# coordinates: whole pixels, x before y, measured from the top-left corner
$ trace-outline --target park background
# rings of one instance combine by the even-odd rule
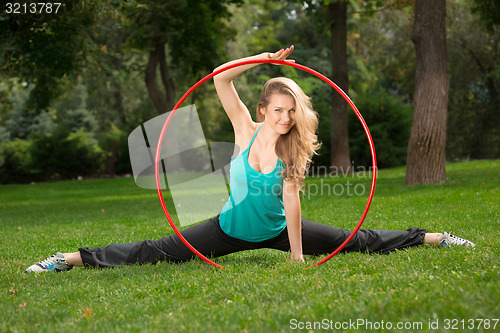
[[[18,15],[2,13],[1,27],[0,134],[0,183],[28,183],[34,181],[69,179],[88,176],[131,174],[127,138],[132,130],[146,121],[171,109],[177,100],[195,83],[225,61],[295,45],[293,59],[328,76],[348,93],[360,110],[370,129],[377,149],[379,168],[405,166],[414,114],[416,69],[439,76],[435,68],[416,67],[417,57],[412,40],[415,13],[413,1],[233,1],[128,1],[70,1],[56,13]],[[444,59],[448,70],[449,92],[430,101],[429,112],[419,121],[425,123],[423,135],[435,139],[439,156],[429,156],[443,166],[445,161],[498,158],[500,154],[499,41],[498,29],[499,11],[494,1],[464,1],[446,1],[446,9],[431,21],[447,24],[444,32],[437,23],[423,33],[422,39],[431,41],[433,35],[445,34],[447,48],[429,61],[436,64]],[[246,73],[237,83],[241,97],[253,113],[263,83],[267,78],[280,75],[296,78],[310,96],[321,120],[318,134],[323,147],[312,163],[316,166],[335,166],[346,172],[349,166],[370,166],[371,160],[366,137],[355,115],[332,88],[312,75],[284,66],[265,65]],[[196,104],[207,141],[232,141],[232,128],[216,97],[212,84],[206,83],[196,90],[185,103]],[[439,174],[438,166],[433,165],[430,173]],[[433,79],[423,82],[422,86],[430,86]],[[423,52],[431,55],[432,48]]]
[[[500,6],[494,0],[388,1],[308,1],[220,0],[111,1],[68,1],[55,13],[7,15],[4,6],[0,15],[0,181],[1,270],[2,331],[89,331],[286,331],[290,330],[289,320],[315,321],[325,318],[341,322],[363,318],[375,321],[419,321],[425,324],[438,319],[444,332],[444,319],[498,319],[498,220],[500,153],[499,40]],[[364,227],[402,229],[416,225],[439,231],[453,231],[481,245],[474,252],[461,249],[450,251],[426,247],[384,256],[348,255],[337,257],[314,271],[286,264],[286,255],[267,251],[232,255],[219,260],[231,269],[217,271],[198,261],[181,266],[127,267],[106,271],[76,270],[55,276],[25,276],[23,268],[57,250],[161,237],[170,232],[153,191],[138,188],[132,179],[127,135],[144,122],[171,109],[186,90],[225,61],[263,52],[271,52],[294,44],[293,59],[330,77],[348,93],[366,120],[374,140],[380,172],[375,199]],[[323,143],[319,155],[314,157],[311,170],[341,170],[340,174],[317,175],[307,180],[306,186],[361,184],[369,189],[371,173],[356,174],[372,165],[366,137],[357,118],[330,86],[306,73],[284,66],[262,65],[242,75],[236,83],[240,96],[253,114],[262,85],[268,78],[282,75],[296,79],[311,99],[320,117],[319,140]],[[312,220],[352,229],[366,203],[367,191],[358,196],[323,194],[304,197],[303,210]],[[196,105],[207,141],[232,142],[232,128],[209,81],[191,95],[186,103]],[[439,63],[446,82],[439,90],[441,102],[427,102],[427,112],[417,111],[419,86],[432,87],[432,83],[420,80],[434,70],[423,65],[418,40],[440,40],[445,46],[430,63]],[[420,157],[409,139],[416,124],[427,124],[429,145],[428,156]],[[425,163],[410,177],[406,166],[409,159]],[[415,30],[426,17],[431,19],[425,32]],[[475,326],[474,331],[489,331],[493,327]],[[168,209],[176,211],[166,192]],[[305,259],[311,264],[320,259],[313,257]]]

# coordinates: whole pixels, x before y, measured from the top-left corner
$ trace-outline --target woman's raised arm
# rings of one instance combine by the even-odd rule
[[[234,79],[245,71],[258,65],[259,64],[250,64],[232,68],[217,75],[213,78],[216,90],[219,98],[233,126],[235,133],[238,133],[245,128],[252,125],[253,122],[246,106],[240,99],[233,83]],[[251,60],[284,60],[290,55],[293,50],[293,46],[286,49],[282,49],[274,53],[264,53],[236,60],[224,64],[216,68],[215,71],[240,61]],[[287,60],[292,62],[294,60]]]

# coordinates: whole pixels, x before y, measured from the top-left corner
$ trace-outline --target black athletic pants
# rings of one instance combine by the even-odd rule
[[[148,240],[144,241],[109,245],[91,249],[85,247],[79,249],[85,267],[112,267],[125,264],[137,264],[154,263],[161,261],[181,262],[191,260],[197,256],[187,248],[177,235],[175,234],[156,240]],[[234,238],[224,233],[219,225],[218,216],[209,220],[181,231],[181,233],[191,245],[204,255],[208,257],[217,257],[240,251],[267,248],[289,251],[290,247],[286,227],[277,237],[261,242],[250,242]],[[366,252],[387,253],[399,249],[423,244],[426,230],[418,228],[411,228],[405,231],[360,229],[349,243],[343,248],[342,252]],[[303,253],[307,255],[320,255],[329,254],[339,247],[352,232],[307,220],[302,217],[302,233]]]

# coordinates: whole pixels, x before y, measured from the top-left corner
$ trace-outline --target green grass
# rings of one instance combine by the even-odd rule
[[[72,251],[81,246],[95,247],[113,242],[124,242],[159,238],[172,232],[163,215],[155,191],[138,188],[131,179],[92,180],[37,184],[0,186],[0,330],[8,332],[38,331],[43,332],[120,332],[127,331],[170,332],[290,332],[296,322],[348,323],[363,319],[373,323],[422,322],[423,331],[428,331],[429,322],[439,320],[439,331],[483,331],[484,326],[470,330],[445,330],[446,319],[466,319],[489,319],[500,318],[499,251],[498,229],[500,218],[500,160],[448,164],[446,184],[405,187],[403,168],[380,171],[375,196],[363,228],[402,229],[417,226],[436,232],[451,231],[477,243],[476,249],[423,246],[386,255],[348,254],[338,255],[320,267],[304,270],[305,266],[289,264],[286,253],[268,250],[238,253],[214,260],[227,269],[216,269],[198,259],[188,263],[121,267],[113,269],[76,269],[60,274],[24,274],[26,267],[58,251]],[[309,178],[307,185],[310,190],[323,186],[324,192],[339,183],[336,193],[349,181],[352,186],[358,184],[358,194],[365,187],[364,195],[306,195],[303,201],[303,215],[311,220],[352,229],[358,221],[366,202],[370,177]],[[341,331],[379,331],[362,325],[356,329],[346,329]],[[308,265],[316,262],[322,257],[306,257]]]

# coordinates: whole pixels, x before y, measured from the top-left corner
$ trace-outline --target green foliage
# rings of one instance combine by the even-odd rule
[[[481,16],[482,20],[489,30],[493,30],[494,26],[500,25],[500,3],[495,0],[474,0],[472,10],[473,13],[477,13]]]
[[[12,109],[7,113],[8,117],[5,123],[5,129],[10,133],[11,139],[17,139],[15,138],[26,139],[30,134],[30,128],[34,123],[35,114],[26,108],[26,104],[29,94],[29,89],[24,89],[24,87],[20,87],[13,90],[10,95],[5,98],[10,102]]]
[[[32,149],[32,142],[27,140],[16,139],[11,141],[0,142],[0,184],[9,183],[26,183],[34,180],[35,172],[32,167],[31,153]]]
[[[50,102],[58,93],[58,80],[72,72],[79,67],[78,56],[86,51],[81,49],[85,39],[85,27],[91,23],[87,12],[80,6],[78,1],[73,0],[65,2],[57,13],[43,13],[35,15],[17,15],[7,14],[3,9],[0,15],[0,50],[0,67],[4,73],[11,76],[23,78],[27,82],[34,87],[28,101],[29,106],[39,111],[49,106]]]
[[[103,151],[103,156],[104,172],[109,175],[116,174],[129,174],[132,172],[130,162],[128,143],[128,134],[124,131],[118,128],[114,123],[110,123],[109,129],[104,135],[99,138],[99,146]]]
[[[7,131],[5,127],[0,126],[0,143],[2,142],[9,141],[10,137],[10,133]]]
[[[25,139],[31,134],[30,128],[34,123],[35,115],[31,112],[22,107],[18,107],[10,113],[10,117],[6,123],[6,130],[9,132],[12,139],[18,139],[16,138]]]
[[[18,139],[11,141],[0,142],[0,183],[24,183],[35,181],[71,179],[81,176],[94,175],[103,173],[109,175],[131,173],[128,146],[128,134],[111,123],[109,130],[99,138],[99,143],[87,132],[83,128],[72,133],[66,126],[58,126],[51,133],[33,135],[24,140]]]
[[[500,104],[500,47],[498,43],[485,43],[485,41],[498,40],[498,31],[488,30],[481,22],[480,17],[471,14],[471,9],[467,2],[456,1],[449,14],[453,19],[449,24],[449,31],[448,35],[450,40],[448,49],[450,65],[450,91],[448,111],[448,122],[446,155],[449,160],[493,158],[500,155],[500,119],[498,115]]]
[[[33,135],[50,133],[54,127],[54,122],[55,114],[53,110],[48,111],[46,110],[40,113],[38,113],[29,108],[27,102],[32,89],[26,88],[22,86],[13,86],[10,96],[6,97],[12,106],[11,110],[8,114],[8,118],[5,122],[5,131],[9,133],[10,139],[26,139]]]
[[[64,96],[67,101],[61,103],[58,109],[58,116],[63,126],[73,132],[75,132],[81,129],[90,134],[93,135],[97,129],[97,122],[92,112],[87,107],[87,100],[88,98],[87,87],[80,82],[78,82],[74,88]]]
[[[404,104],[399,98],[380,90],[360,95],[356,98],[355,103],[368,126],[373,139],[376,152],[377,163],[380,168],[400,166],[405,164],[406,159],[407,145],[411,128],[413,109],[410,105]],[[349,123],[350,153],[355,167],[360,166],[367,167],[371,165],[371,156],[366,135],[356,115],[352,111],[349,115]]]
[[[352,29],[353,29],[350,46],[351,55],[349,60],[350,80],[350,86],[354,98],[357,93],[362,94],[375,89],[381,89],[403,98],[407,102],[411,103],[413,98],[415,77],[415,54],[414,47],[410,39],[410,31],[411,15],[404,11],[393,10],[378,12],[368,17],[359,14],[351,16]]]
[[[32,152],[32,166],[38,175],[42,176],[47,179],[61,179],[75,178],[79,176],[94,174],[99,171],[100,163],[103,152],[89,134],[82,130],[75,132],[70,132],[66,127],[58,127],[49,135],[43,135],[37,136],[33,139]]]
[[[7,118],[8,120],[8,115],[13,108],[12,101],[11,97],[14,85],[14,80],[10,79],[1,78],[0,81],[0,128],[5,125]],[[0,137],[0,141],[2,140]]]
[[[142,50],[149,51],[159,42],[168,45],[168,49],[174,69],[182,71],[184,76],[189,75],[198,75],[205,70],[214,68],[223,57],[224,53],[222,44],[233,35],[233,31],[227,24],[226,20],[230,14],[227,8],[229,3],[240,3],[240,0],[227,1],[215,0],[202,1],[188,0],[176,1],[135,1],[123,7],[122,11],[125,21],[135,23],[130,31],[131,36],[128,41],[128,46]]]

